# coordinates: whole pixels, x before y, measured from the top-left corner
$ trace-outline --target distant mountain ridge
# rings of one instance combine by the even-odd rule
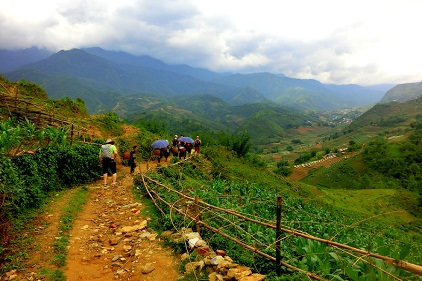
[[[363,106],[378,102],[385,93],[357,85],[325,85],[315,80],[309,80],[290,78],[280,74],[261,73],[243,74],[215,73],[205,69],[193,68],[186,65],[168,65],[161,61],[147,56],[134,56],[123,52],[107,51],[98,48],[74,49],[67,51],[61,51],[41,60],[24,65],[16,70],[3,74],[13,81],[24,79],[40,84],[48,91],[50,98],[60,98],[66,96],[83,98],[84,100],[91,99],[92,103],[86,105],[91,112],[110,109],[97,104],[106,104],[100,92],[104,92],[104,97],[111,95],[124,98],[129,95],[142,95],[146,93],[164,97],[201,94],[214,95],[233,105],[264,102],[270,101],[306,110],[323,111]],[[53,81],[67,79],[77,82],[72,88],[72,93],[61,83]],[[85,97],[88,88],[95,92],[95,97]]]
[[[388,91],[386,93],[380,102],[381,103],[386,103],[395,101],[400,102],[406,102],[412,100],[419,99],[422,95],[422,82],[418,82],[420,83],[410,83],[397,85]]]
[[[33,47],[33,48],[24,49],[18,50],[0,50],[0,72],[3,73],[9,72],[15,70],[21,66],[26,64],[44,59],[55,53],[53,52]]]
[[[160,60],[151,57],[146,55],[140,56],[134,56],[130,54],[124,52],[118,51],[107,51],[101,48],[97,47],[91,48],[83,48],[82,50],[94,55],[101,57],[119,64],[131,65],[135,65],[165,71],[178,73],[182,75],[187,75],[192,77],[198,79],[206,81],[211,81],[225,75],[227,75],[223,73],[218,73],[210,71],[206,69],[196,68],[191,67],[187,65],[169,65]]]

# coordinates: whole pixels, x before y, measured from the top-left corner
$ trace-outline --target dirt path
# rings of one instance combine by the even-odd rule
[[[141,213],[143,208],[141,203],[137,202],[132,194],[133,180],[129,172],[129,167],[118,166],[118,187],[110,187],[111,179],[108,187],[102,187],[102,179],[88,185],[89,193],[89,198],[74,223],[70,234],[66,265],[62,269],[67,281],[100,280],[133,280],[140,281],[144,280],[169,281],[177,280],[180,275],[177,269],[177,261],[170,248],[164,247],[155,231],[147,227],[142,230],[129,230],[135,226],[139,226],[150,219]],[[59,232],[58,228],[61,210],[68,203],[67,199],[75,193],[75,189],[64,192],[59,198],[53,199],[46,213],[42,214],[38,220],[38,226],[31,235],[38,242],[36,248],[28,250],[30,258],[25,269],[16,271],[18,280],[42,280],[40,273],[45,268],[52,268],[51,264],[53,244]],[[144,172],[147,168],[147,162],[142,164],[134,172],[139,173],[139,168]],[[156,161],[148,163],[149,168],[156,166]]]
[[[124,228],[140,225],[147,218],[141,215],[142,205],[135,201],[131,191],[133,187],[133,180],[128,167],[119,167],[119,174],[118,187],[103,188],[100,181],[96,186],[91,186],[94,190],[73,228],[68,255],[66,275],[68,281],[95,280],[113,280],[117,278],[121,280],[161,280],[166,281],[177,280],[178,275],[176,261],[170,248],[165,248],[159,243],[157,235],[152,229],[130,232],[123,232]],[[145,163],[140,166],[143,171],[147,168]],[[148,273],[141,273],[148,271],[153,268],[155,269]],[[149,162],[149,166],[154,165]]]

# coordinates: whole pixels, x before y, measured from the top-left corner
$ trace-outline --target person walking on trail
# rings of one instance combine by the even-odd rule
[[[136,152],[137,154],[138,147],[135,145],[130,153],[129,163],[130,167],[130,173],[133,174],[135,170],[137,163],[137,157]]]
[[[178,144],[178,136],[176,135],[174,135],[172,142],[172,146],[175,147],[176,146],[177,148]]]
[[[102,165],[104,183],[104,187],[108,186],[107,185],[107,181],[108,173],[109,169],[110,169],[112,176],[112,186],[117,186],[116,180],[117,180],[116,162],[115,162],[118,152],[113,140],[109,139],[107,139],[106,143],[102,145],[99,154],[99,158]]]
[[[194,149],[195,153],[200,153],[200,146],[202,143],[202,142],[199,137],[200,136],[196,136],[196,138],[194,142]]]

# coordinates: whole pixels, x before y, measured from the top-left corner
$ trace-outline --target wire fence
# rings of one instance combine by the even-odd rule
[[[277,220],[268,219],[249,213],[243,213],[231,208],[223,208],[206,202],[197,196],[192,196],[188,194],[194,187],[185,187],[185,190],[177,190],[164,184],[148,175],[149,170],[141,173],[142,182],[146,192],[163,214],[173,213],[181,215],[191,225],[195,225],[196,231],[201,232],[205,229],[232,241],[251,252],[274,262],[277,270],[282,266],[290,270],[299,272],[314,280],[327,280],[314,272],[291,265],[289,262],[299,257],[283,257],[281,243],[284,247],[293,242],[288,240],[294,238],[301,238],[330,246],[330,251],[345,254],[354,259],[354,263],[363,262],[377,269],[387,275],[393,280],[402,280],[387,269],[377,262],[382,261],[386,264],[422,276],[422,266],[396,259],[359,248],[336,242],[335,235],[329,239],[324,239],[299,230],[299,227],[289,227],[281,218],[282,205],[282,197],[252,202],[241,202],[241,198],[234,204],[249,204],[255,206],[263,206],[268,209],[277,209]],[[274,240],[270,242],[262,236],[270,232],[274,232]],[[295,221],[288,224],[295,224],[299,225],[308,222]],[[352,224],[343,228],[352,228]],[[222,193],[221,198],[226,197]]]

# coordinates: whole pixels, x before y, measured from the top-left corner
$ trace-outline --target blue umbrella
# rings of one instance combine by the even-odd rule
[[[166,140],[158,140],[154,142],[153,142],[151,146],[155,149],[159,149],[167,147],[169,144],[170,143]]]
[[[183,142],[194,143],[194,140],[192,138],[188,137],[180,137],[178,140]]]

